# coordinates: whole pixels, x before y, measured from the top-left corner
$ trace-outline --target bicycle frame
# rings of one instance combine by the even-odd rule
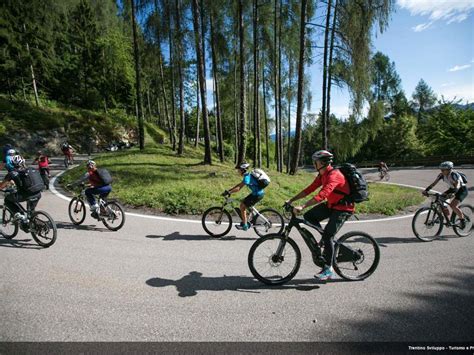
[[[236,215],[240,218],[242,218],[240,214],[240,209],[236,208],[238,207],[233,207],[233,204],[236,200],[226,196],[224,202],[222,206],[222,210],[227,209],[225,210],[232,211],[232,212],[235,216]],[[260,213],[256,208],[252,206],[252,207],[246,209],[251,213],[252,218],[248,218],[254,225],[253,221],[259,216],[264,220],[264,223],[270,223],[270,221],[262,215]],[[222,212],[219,218],[219,222],[221,219],[223,214]],[[234,208],[227,208],[227,206],[230,206]],[[238,210],[239,212],[236,211]]]

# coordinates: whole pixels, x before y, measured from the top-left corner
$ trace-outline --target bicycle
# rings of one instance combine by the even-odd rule
[[[301,252],[297,244],[289,235],[293,228],[297,229],[311,252],[314,265],[324,267],[324,260],[321,249],[322,241],[318,243],[311,232],[307,229],[301,226],[302,224],[312,228],[322,235],[324,231],[320,224],[313,224],[296,216],[290,204],[285,204],[284,208],[287,212],[291,212],[291,219],[282,234],[271,234],[257,240],[250,249],[248,257],[248,264],[251,272],[255,278],[267,285],[281,285],[293,279],[299,270],[301,262]],[[353,281],[366,279],[376,270],[380,257],[380,251],[376,240],[365,232],[353,231],[343,235],[335,241],[333,266],[336,273],[344,279]]]
[[[380,180],[382,180],[389,181],[390,179],[390,175],[388,171],[389,170],[383,169],[382,168],[379,172],[379,176]]]
[[[98,196],[99,212],[96,219],[104,224],[106,228],[112,231],[117,231],[122,228],[125,222],[125,214],[123,208],[119,202],[115,200],[109,200]],[[85,184],[80,184],[78,191],[69,203],[68,210],[70,220],[75,225],[79,225],[84,222],[86,215],[85,192]]]
[[[35,206],[39,199],[38,196],[27,200],[27,206],[26,210],[20,203],[17,204],[22,212],[14,216],[9,207],[4,206],[0,206],[2,210],[1,214],[0,235],[9,240],[14,238],[18,233],[20,229],[26,233],[30,233],[37,244],[44,248],[48,248],[55,243],[57,235],[57,227],[52,217],[47,213],[43,211],[35,211]],[[5,189],[0,191],[2,192],[7,196],[16,193],[16,189]]]
[[[223,205],[221,206],[212,207],[205,211],[202,218],[202,225],[207,234],[216,238],[222,237],[228,234],[232,227],[232,218],[231,213],[235,214],[241,219],[240,209],[233,205],[236,200],[229,197],[229,195],[225,195]],[[281,233],[284,227],[284,220],[282,215],[277,210],[270,208],[265,208],[259,211],[254,207],[248,208],[248,220],[258,236],[263,236],[269,233]]]
[[[74,162],[72,156],[70,156],[66,154],[65,153],[64,160],[64,165],[66,169],[70,166],[69,165],[73,164]]]
[[[461,228],[460,221],[457,215],[453,212],[450,218],[443,213],[443,206],[446,202],[447,199],[438,193],[428,193],[427,195],[432,198],[430,205],[418,209],[413,218],[412,223],[412,229],[416,237],[423,242],[428,242],[437,239],[441,233],[444,227],[452,227],[456,235],[460,237],[465,237],[470,235],[472,231],[474,218],[473,217],[474,207],[468,204],[462,204],[458,206],[464,214],[465,218],[465,224],[464,228]]]
[[[41,167],[39,168],[40,174],[44,183],[46,191],[47,190],[49,190],[50,175],[49,168],[43,167]]]

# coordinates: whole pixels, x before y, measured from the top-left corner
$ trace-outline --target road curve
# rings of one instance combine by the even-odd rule
[[[474,238],[458,238],[448,229],[438,242],[420,243],[412,235],[409,218],[381,222],[345,225],[343,231],[362,230],[375,236],[381,247],[382,255],[379,267],[373,276],[362,282],[344,282],[338,279],[327,283],[319,283],[312,277],[317,271],[299,236],[294,235],[303,252],[302,268],[292,283],[278,288],[267,287],[254,280],[247,267],[247,252],[256,238],[254,234],[232,230],[229,237],[216,240],[208,237],[198,224],[128,216],[126,224],[120,232],[110,232],[89,217],[81,227],[74,227],[68,221],[66,201],[46,191],[37,208],[49,211],[58,223],[59,233],[57,242],[50,249],[39,249],[31,237],[22,232],[11,242],[0,237],[0,293],[2,300],[0,307],[0,341],[294,341],[472,341],[474,305],[474,264],[472,257]],[[392,182],[424,187],[432,182],[438,171],[431,169],[392,170]],[[474,169],[464,169],[470,182],[474,181]],[[467,202],[474,203],[472,187]]]

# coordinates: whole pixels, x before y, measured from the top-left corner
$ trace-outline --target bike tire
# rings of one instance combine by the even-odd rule
[[[453,214],[451,220],[455,234],[460,237],[467,237],[471,235],[472,233],[474,219],[473,221],[474,213],[474,207],[470,205],[466,204],[463,204],[457,207],[460,209],[462,209],[465,216],[466,221],[467,225],[464,229],[459,228],[459,225],[457,225],[457,220],[458,220],[457,216],[453,211]],[[468,212],[469,210],[469,214],[468,216]]]
[[[412,230],[416,237],[421,241],[426,242],[430,242],[438,238],[442,231],[443,227],[444,218],[440,212],[430,207],[422,207],[416,212],[413,218],[412,223]],[[424,236],[421,234],[421,230],[418,230],[417,225],[418,219],[425,217],[421,214],[425,212],[428,213],[426,221],[422,224],[428,225],[426,224],[429,223],[428,229],[434,227],[433,231],[437,232],[432,235],[428,236]],[[428,219],[432,219],[429,221],[428,223]],[[432,213],[432,215],[429,214]],[[438,220],[438,222],[435,221]],[[435,226],[438,225],[438,227]]]
[[[229,212],[221,207],[211,207],[203,213],[202,220],[202,226],[206,233],[212,237],[217,238],[223,237],[228,234],[232,227],[232,218]],[[223,221],[208,220],[208,218],[212,212],[222,213],[221,218],[224,216],[228,221],[228,226],[222,232],[216,233],[207,227],[208,224],[215,224],[220,225]]]
[[[293,239],[284,236],[280,234],[269,234],[256,240],[249,251],[248,258],[248,265],[251,272],[254,277],[261,282],[267,285],[275,286],[284,284],[294,278],[299,270],[301,263],[301,253],[299,247]],[[272,240],[278,241],[278,245],[283,242],[285,243],[284,248],[288,248],[288,244],[293,249],[295,256],[295,260],[290,272],[284,276],[282,274],[280,279],[274,279],[269,276],[262,275],[256,268],[256,253],[260,246]],[[268,263],[272,269],[278,262],[272,259],[276,254],[268,255]],[[263,249],[267,250],[266,245]],[[265,259],[266,255],[261,258]]]
[[[334,262],[334,269],[339,276],[346,280],[353,281],[361,281],[372,275],[377,268],[380,258],[380,250],[377,242],[373,237],[366,233],[358,231],[353,231],[345,234],[338,239],[335,244],[334,255],[335,255]],[[352,243],[356,243],[357,239],[363,240],[365,245],[368,245],[370,250],[373,250],[373,257],[372,264],[368,267],[366,271],[356,275],[350,275],[348,269],[342,267],[343,261],[337,260],[343,247],[350,248],[351,251],[355,252],[356,259],[349,261],[353,266],[353,270],[358,271],[360,266],[366,259],[368,255],[368,251],[364,255],[364,251],[360,249],[356,249]],[[361,258],[363,260],[358,262]],[[359,262],[357,266],[355,264]],[[348,242],[351,238],[352,240]]]
[[[260,237],[271,234],[281,234],[283,231],[285,224],[283,216],[276,210],[271,208],[266,208],[259,211],[259,213],[264,216],[266,212],[267,213],[272,213],[275,218],[277,219],[276,223],[271,222],[271,224],[270,228],[272,228],[275,223],[275,229],[262,233],[258,226],[254,226],[255,233]],[[258,219],[259,216],[257,215],[254,222],[256,223]]]
[[[107,218],[105,218],[101,216],[101,220],[105,227],[112,231],[116,231],[120,230],[123,226],[125,222],[126,219],[124,210],[121,204],[116,201],[108,201],[106,207],[109,211],[113,210],[114,214],[118,211],[120,214],[122,219],[119,224],[120,225],[114,226],[113,226],[108,222]]]
[[[2,211],[2,218],[0,226],[0,235],[1,235],[6,239],[10,240],[12,239],[18,234],[19,228],[18,222],[13,222],[13,214],[10,209],[4,206],[3,210]],[[9,224],[13,226],[13,230],[10,232],[6,232],[3,226]],[[6,219],[7,223],[5,225],[4,222]]]
[[[66,157],[64,160],[64,165],[66,169],[67,169],[69,165],[69,161]]]
[[[74,197],[70,202],[68,207],[68,211],[69,217],[71,221],[74,225],[79,225],[83,223],[85,219],[86,215],[86,207],[84,201],[76,197]],[[79,218],[75,219],[73,215],[78,215]],[[80,208],[77,207],[80,205]],[[79,211],[77,212],[74,211]]]
[[[57,228],[55,222],[51,216],[47,213],[43,211],[36,211],[31,215],[30,226],[31,234],[33,238],[37,243],[39,245],[44,248],[48,248],[55,243],[57,236]],[[37,233],[32,232],[37,229],[39,221],[41,221],[41,228],[47,227],[50,231],[52,228],[52,236],[48,238],[50,240],[46,242],[39,238],[43,238],[45,236],[39,237]],[[38,216],[42,216],[46,217],[50,226],[45,226],[45,221],[38,220]]]

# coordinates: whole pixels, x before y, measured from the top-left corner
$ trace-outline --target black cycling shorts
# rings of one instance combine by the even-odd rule
[[[466,198],[468,194],[468,190],[466,186],[463,186],[457,191],[455,195],[455,199],[461,202]]]
[[[247,208],[249,208],[253,206],[264,198],[264,195],[259,196],[257,195],[249,194],[251,195],[246,196],[242,201]]]

